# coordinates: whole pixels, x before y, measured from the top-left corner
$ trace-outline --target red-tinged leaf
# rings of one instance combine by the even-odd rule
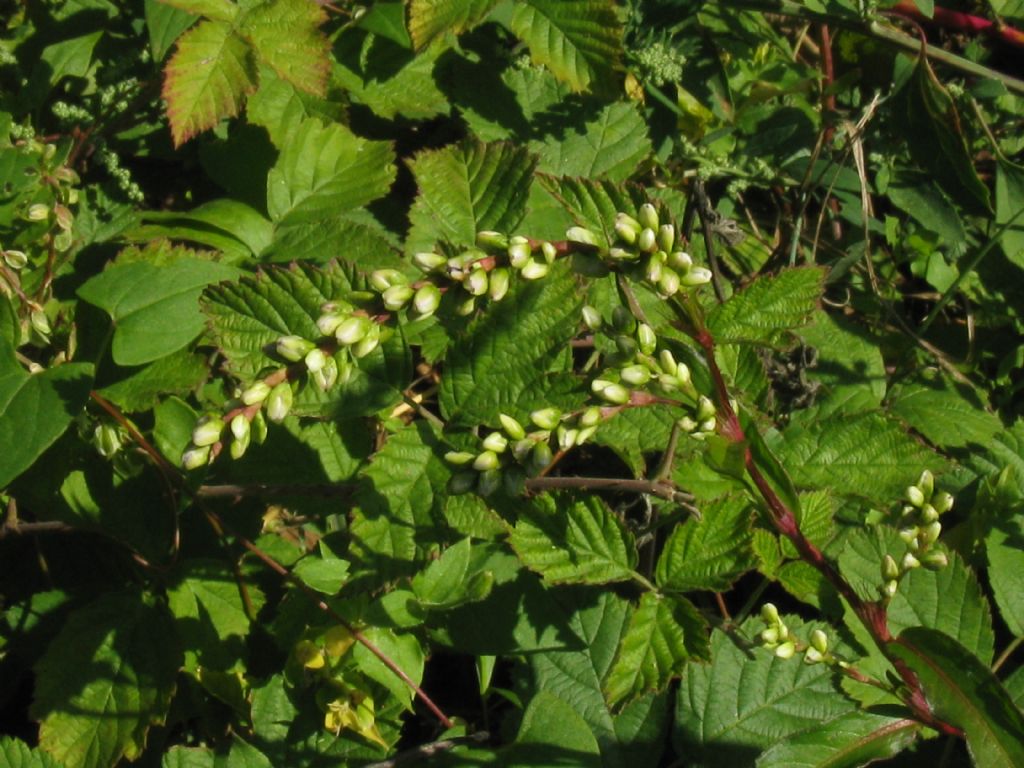
[[[238,8],[232,0],[159,0],[164,4],[197,16],[203,16],[213,20],[230,22],[238,15]]]
[[[179,146],[197,134],[216,125],[221,119],[237,115],[245,98],[256,86],[256,64],[249,47],[226,23],[205,20],[180,38],[175,53],[166,66],[163,94],[168,103],[167,111],[175,147]]]
[[[320,5],[309,0],[276,0],[251,11],[242,21],[240,31],[253,47],[258,58],[271,67],[282,78],[301,90],[320,96],[325,94],[330,66],[330,41],[317,29],[327,18]]]

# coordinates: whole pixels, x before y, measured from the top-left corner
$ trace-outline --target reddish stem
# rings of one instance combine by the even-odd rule
[[[920,11],[912,0],[901,0],[888,10],[922,24],[933,26],[956,32],[990,37],[1012,46],[1024,48],[1024,31],[977,16],[936,6],[930,18]]]

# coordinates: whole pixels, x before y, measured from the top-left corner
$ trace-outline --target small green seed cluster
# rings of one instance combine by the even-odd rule
[[[144,201],[144,195],[138,184],[132,179],[130,171],[122,166],[119,155],[106,147],[102,147],[95,154],[96,159],[105,169],[120,189],[130,201],[140,203]]]
[[[709,269],[694,265],[690,254],[676,248],[680,244],[673,224],[662,222],[654,204],[646,203],[640,207],[636,218],[622,212],[617,213],[613,226],[617,239],[605,252],[597,235],[584,227],[574,227],[567,231],[567,240],[578,245],[597,248],[611,264],[620,268],[632,268],[664,298],[671,297],[684,288],[692,288],[708,283],[713,276]]]
[[[464,493],[474,489],[482,496],[489,496],[503,485],[510,495],[518,494],[526,477],[535,475],[544,470],[553,461],[554,449],[565,451],[584,443],[592,437],[603,417],[600,407],[590,407],[577,414],[566,414],[554,407],[536,410],[530,414],[531,424],[537,428],[528,432],[518,420],[506,414],[499,414],[501,429],[492,431],[482,438],[479,452],[451,451],[444,456],[453,465],[466,468],[452,476],[451,489],[452,493]]]
[[[805,663],[812,664],[824,663],[829,664],[841,663],[830,651],[828,635],[818,628],[811,632],[806,645],[793,635],[781,618],[775,605],[771,603],[764,603],[759,615],[766,625],[760,634],[760,639],[763,646],[774,651],[777,658],[790,659],[799,651],[803,650]]]
[[[676,359],[669,348],[659,348],[657,335],[649,325],[637,322],[625,307],[616,307],[608,324],[595,308],[586,305],[583,309],[583,323],[594,332],[606,333],[615,343],[616,352],[607,359],[611,365],[591,382],[591,390],[596,397],[611,405],[624,405],[632,400],[634,391],[646,390],[655,385],[664,395],[684,397],[686,403],[678,403],[683,407],[688,404],[690,412],[678,420],[679,428],[696,439],[703,439],[716,431],[717,422],[715,404],[706,396],[698,393],[692,382],[689,367]]]
[[[638,69],[643,79],[658,87],[668,83],[678,82],[682,77],[686,56],[677,49],[661,41],[655,41],[632,52]]]
[[[902,507],[899,536],[907,546],[907,550],[898,564],[890,554],[884,557],[881,566],[883,584],[880,589],[883,597],[890,598],[896,593],[900,579],[908,572],[922,566],[937,571],[948,565],[948,558],[945,552],[934,548],[942,529],[939,516],[953,508],[954,499],[950,493],[935,491],[934,478],[930,471],[924,470],[916,484],[908,487],[903,495],[907,503]]]

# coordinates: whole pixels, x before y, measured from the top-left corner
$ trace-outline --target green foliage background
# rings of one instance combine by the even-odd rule
[[[929,2],[610,0],[376,0],[363,5],[290,0],[0,1],[0,499],[0,764],[15,766],[385,766],[393,756],[450,766],[778,766],[1023,765],[1024,511],[1024,85],[1020,63],[1024,4],[1010,0],[943,8]],[[633,263],[619,215],[670,226],[676,284],[645,256]],[[946,10],[993,15],[1002,36],[963,33]],[[335,313],[359,327],[351,342],[322,324]],[[531,266],[516,265],[507,237],[523,236]]]

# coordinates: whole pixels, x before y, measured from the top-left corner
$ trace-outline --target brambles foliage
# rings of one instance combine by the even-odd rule
[[[1024,677],[1016,651],[1024,635],[1024,427],[1022,423],[1024,204],[1020,6],[993,1],[990,20],[929,3],[410,0],[353,6],[303,0],[80,0],[9,5],[0,47],[0,533],[0,763],[21,766],[377,766],[424,760],[439,765],[699,766],[724,756],[736,765],[1024,764]]]

